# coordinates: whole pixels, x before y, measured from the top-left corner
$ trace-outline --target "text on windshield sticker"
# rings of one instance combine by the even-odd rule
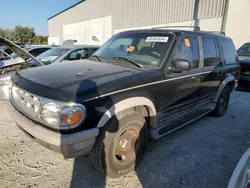
[[[147,37],[146,42],[164,42],[164,43],[168,42],[168,37],[160,37],[154,36],[156,37],[150,36],[152,37]]]

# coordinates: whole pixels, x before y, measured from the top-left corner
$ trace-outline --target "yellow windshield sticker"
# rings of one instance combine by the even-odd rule
[[[184,40],[186,47],[190,47],[190,43],[189,39],[184,39]]]
[[[133,52],[135,49],[135,47],[133,46],[129,46],[126,51],[129,52]]]

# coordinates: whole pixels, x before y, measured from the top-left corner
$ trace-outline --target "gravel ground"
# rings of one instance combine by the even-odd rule
[[[228,112],[224,117],[216,118],[206,116],[191,124],[161,139],[150,142],[144,158],[135,172],[132,172],[125,176],[117,179],[108,179],[92,168],[89,157],[65,160],[57,154],[50,151],[33,142],[20,131],[11,119],[6,109],[6,103],[0,101],[0,187],[54,187],[70,187],[74,188],[83,187],[120,187],[129,188],[146,187],[144,188],[154,187],[183,188],[181,187],[200,188],[206,187],[213,188],[222,188],[226,187],[235,166],[240,158],[250,145],[250,120],[249,116],[250,106],[250,93],[235,91],[232,95]]]

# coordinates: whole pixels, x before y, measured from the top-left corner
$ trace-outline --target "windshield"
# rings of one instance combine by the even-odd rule
[[[43,53],[36,57],[38,60],[47,65],[47,64],[51,64],[52,63],[62,56],[63,55],[68,51],[70,50],[66,48],[54,48],[52,49],[51,49]]]
[[[250,43],[247,43],[245,44],[238,49],[237,52],[239,56],[250,56]]]
[[[130,61],[137,63],[143,66],[158,67],[160,66],[161,62],[165,56],[167,50],[169,46],[171,36],[164,33],[130,33],[121,33],[113,37],[108,41],[94,54],[103,59],[110,60],[118,60],[118,62],[125,61],[124,57],[125,58]]]

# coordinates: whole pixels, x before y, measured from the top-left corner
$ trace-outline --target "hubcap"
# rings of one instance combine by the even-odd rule
[[[126,164],[133,160],[136,156],[136,151],[138,143],[137,143],[139,136],[139,129],[133,126],[131,126],[121,133],[118,139],[115,144],[114,151],[115,157],[119,163]]]

